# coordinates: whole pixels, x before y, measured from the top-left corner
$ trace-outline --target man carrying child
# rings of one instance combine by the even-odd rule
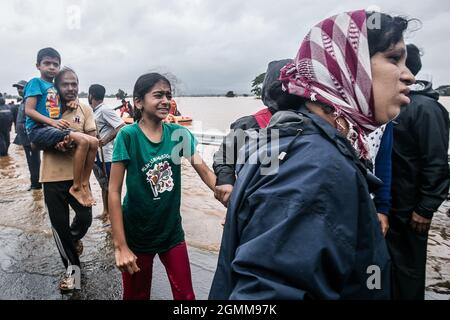
[[[40,180],[43,184],[44,198],[48,211],[56,244],[66,269],[65,273],[58,287],[63,291],[69,291],[75,289],[75,280],[74,267],[80,267],[79,257],[84,249],[81,240],[85,235],[92,222],[92,206],[86,205],[85,200],[74,197],[72,192],[74,185],[75,172],[74,168],[77,164],[77,151],[82,149],[85,154],[89,154],[85,159],[87,171],[93,166],[98,145],[96,134],[96,127],[92,109],[77,102],[78,90],[78,78],[73,70],[66,68],[59,72],[60,56],[54,49],[46,48],[38,52],[38,68],[41,72],[41,79],[34,79],[30,81],[32,85],[27,85],[25,92],[27,114],[33,118],[27,119],[27,127],[31,142],[44,149],[40,173]],[[83,137],[88,143],[78,144],[76,139],[72,139],[73,133]],[[75,217],[70,224],[69,205],[75,212]],[[89,181],[90,170],[86,180]],[[90,156],[92,149],[94,156]]]
[[[92,206],[95,202],[89,188],[89,179],[94,163],[98,145],[98,140],[85,134],[70,129],[70,123],[64,119],[61,119],[62,112],[58,93],[53,85],[53,81],[60,68],[61,60],[59,53],[52,48],[44,48],[38,52],[36,68],[41,72],[41,77],[30,80],[25,89],[25,97],[26,127],[29,138],[33,146],[42,150],[53,149],[55,145],[63,141],[67,144],[75,143],[73,174],[73,184],[68,192],[82,205],[88,207]],[[77,106],[74,100],[69,106],[70,109]]]

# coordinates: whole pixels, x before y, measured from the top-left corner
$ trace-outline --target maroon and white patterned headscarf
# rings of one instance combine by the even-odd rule
[[[368,146],[366,140],[366,134],[374,130],[378,127],[374,117],[374,104],[372,90],[372,79],[369,48],[367,35],[366,14],[364,10],[339,14],[324,20],[311,29],[303,41],[295,59],[293,63],[287,65],[281,69],[280,78],[284,88],[288,93],[304,97],[313,101],[321,102],[334,108],[336,116],[341,116],[345,118],[350,126],[350,132],[347,137],[351,142],[361,158],[366,159],[370,158]]]

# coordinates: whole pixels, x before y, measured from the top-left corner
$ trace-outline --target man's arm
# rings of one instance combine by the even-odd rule
[[[112,134],[110,134],[104,138],[102,138],[99,140],[100,146],[104,146],[113,140],[114,140],[121,128],[125,126],[127,124],[123,123],[121,124],[110,133]]]
[[[243,134],[245,129],[260,128],[254,116],[245,116],[232,123],[230,127],[231,131],[228,135],[224,137],[223,142],[218,150],[213,157],[213,168],[214,172],[217,177],[216,183],[216,187],[214,191],[215,198],[221,202],[226,207],[228,206],[228,202],[231,195],[236,178],[236,165],[239,149],[243,146],[238,144],[245,143],[245,135],[239,139],[239,134]]]
[[[95,130],[91,130],[93,131],[86,132],[86,134],[92,136],[92,137],[96,137],[96,131]]]
[[[226,135],[218,151],[214,155],[213,170],[217,177],[217,186],[226,185],[234,185],[236,179],[235,174],[235,168],[237,160],[237,154],[242,145],[238,145],[240,140],[236,135],[236,130],[244,130],[259,128],[258,124],[253,116],[246,116],[237,120],[229,126],[231,130],[227,136]]]
[[[103,146],[114,140],[121,128],[125,126],[126,125],[122,119],[111,109],[108,109],[104,108],[103,111],[103,117],[107,123],[107,124],[113,128],[115,128],[109,135],[99,140],[100,146]]]
[[[237,153],[233,152],[234,144],[234,136],[232,131],[226,136],[224,137],[223,141],[218,150],[213,157],[213,168],[214,172],[217,176],[217,182],[216,182],[218,186],[225,185],[229,185],[233,186],[236,179],[235,175],[235,171],[236,155],[232,156],[231,157],[231,153]]]

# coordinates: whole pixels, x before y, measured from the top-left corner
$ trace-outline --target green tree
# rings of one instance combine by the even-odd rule
[[[166,72],[161,74],[166,77],[170,82],[172,91],[172,95],[175,97],[181,94],[182,92],[181,87],[183,83],[176,75],[170,72]]]
[[[257,96],[257,98],[261,98],[262,91],[262,87],[266,73],[263,73],[259,75],[255,77],[255,78],[252,82],[252,87],[251,92]]]
[[[233,91],[228,91],[225,96],[228,97],[235,97],[236,96]]]
[[[118,89],[118,91],[115,96],[116,96],[116,98],[121,100],[126,98],[128,95],[124,90],[120,89]]]

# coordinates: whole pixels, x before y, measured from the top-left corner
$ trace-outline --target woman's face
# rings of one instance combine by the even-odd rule
[[[170,101],[172,97],[171,90],[170,86],[164,81],[161,81],[156,83],[150,91],[146,93],[143,100],[137,100],[136,105],[140,108],[142,108],[143,113],[151,118],[155,118],[159,120],[162,120],[166,118],[169,112],[170,105]]]
[[[414,77],[405,64],[406,60],[406,47],[404,41],[402,40],[384,52],[379,52],[372,56],[371,63],[375,112],[375,119],[380,125],[388,122],[398,116],[400,112],[400,106],[410,103],[409,92],[408,86],[415,82]]]

